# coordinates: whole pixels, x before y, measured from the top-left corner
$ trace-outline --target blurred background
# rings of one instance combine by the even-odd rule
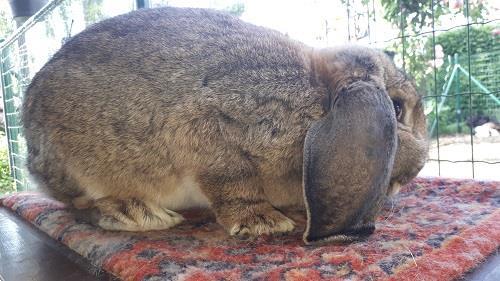
[[[43,65],[69,38],[95,22],[139,8],[168,6],[209,8],[223,10],[251,23],[275,29],[297,40],[318,48],[330,47],[348,43],[366,45],[385,50],[391,54],[397,66],[403,69],[416,80],[418,88],[424,97],[431,148],[428,162],[419,176],[437,176],[486,180],[500,180],[500,1],[494,0],[302,0],[289,1],[279,0],[65,0],[0,0],[0,69],[3,118],[1,122],[2,141],[0,147],[0,194],[30,188],[24,167],[25,146],[19,121],[19,111],[24,91],[33,76]]]

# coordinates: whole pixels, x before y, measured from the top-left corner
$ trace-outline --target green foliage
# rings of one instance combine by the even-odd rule
[[[427,26],[428,27],[432,26],[433,16],[434,14],[434,21],[438,24],[440,16],[447,14],[458,14],[462,13],[464,16],[468,13],[472,20],[476,20],[483,19],[486,8],[481,1],[474,1],[469,3],[468,7],[469,11],[467,11],[467,5],[464,4],[453,10],[448,7],[448,1],[420,0],[381,0],[381,3],[384,9],[384,18],[394,25],[404,29],[409,28],[416,33],[417,33]]]
[[[9,18],[6,12],[2,10],[0,10],[0,38],[5,38],[9,36],[13,31],[14,30],[14,26],[11,18]]]
[[[434,24],[438,24],[441,16],[453,14],[466,13],[466,5],[455,10],[451,10],[444,1],[415,0],[380,0],[384,10],[384,18],[400,30],[400,36],[405,36],[419,34],[426,28],[431,28]],[[395,42],[386,49],[395,52],[401,56],[402,63],[406,71],[416,79],[417,83],[420,87],[420,91],[428,90],[422,82],[427,79],[426,75],[429,71],[429,62],[432,58],[433,54],[432,47],[432,38],[421,36],[411,36]],[[456,52],[446,52],[458,47],[466,50],[465,38],[462,32],[460,41],[446,42],[446,38],[450,38],[454,35],[440,35],[443,47],[446,45],[445,53],[453,55]],[[472,20],[477,20],[482,19],[486,12],[484,5],[477,1],[469,4],[470,16]],[[483,33],[479,34],[471,31],[471,42],[483,42],[482,37],[488,36]],[[474,47],[474,43],[471,46],[471,52]],[[435,44],[439,44],[438,39]]]
[[[234,16],[239,17],[243,14],[245,10],[245,6],[244,3],[239,2],[234,4],[233,5],[228,7],[225,9],[223,10]]]
[[[467,69],[469,64],[468,55],[467,37],[469,32],[470,51],[471,73],[484,84],[486,84],[492,91],[496,89],[500,91],[500,81],[495,81],[494,76],[498,76],[498,72],[500,69],[500,60],[496,59],[500,51],[500,36],[493,34],[493,30],[498,27],[491,25],[471,26],[469,30],[465,27],[460,28],[445,32],[440,34],[435,37],[435,45],[442,47],[445,62],[456,54],[462,66]],[[432,38],[428,38],[424,48],[424,52],[422,55],[422,61],[432,61],[434,49]],[[437,69],[437,89],[441,90],[444,85],[448,69],[442,67]],[[427,91],[432,91],[434,86],[433,73],[429,73],[420,84],[425,84]],[[460,84],[468,88],[468,78],[462,75]],[[473,89],[475,92],[479,89]]]
[[[500,82],[498,78],[500,69],[500,61],[497,57],[500,53],[499,36],[493,34],[493,29],[498,29],[499,25],[472,25],[469,29],[462,27],[436,34],[434,41],[431,33],[418,35],[439,25],[444,15],[458,15],[469,16],[472,23],[484,19],[488,13],[486,6],[480,1],[461,1],[397,0],[381,0],[384,11],[384,18],[401,31],[399,35],[404,38],[394,42],[386,49],[397,53],[396,58],[404,68],[417,82],[418,90],[426,95],[441,95],[445,85],[450,78],[450,73],[453,66],[453,56],[457,53],[458,63],[466,69],[485,86],[492,91],[500,91]],[[460,132],[467,133],[470,129],[464,125],[467,116],[479,113],[497,117],[500,113],[498,106],[489,97],[482,95],[472,95],[469,100],[469,78],[461,72],[453,81],[449,95],[439,113],[439,128],[440,134],[448,134]],[[430,127],[436,118],[436,113],[432,111],[428,116]],[[471,92],[482,92],[476,85],[471,84],[470,88]],[[432,98],[433,104],[426,106],[433,109],[440,100]],[[442,48],[442,53],[433,48],[439,44]],[[434,74],[434,55],[437,59],[436,69]],[[455,6],[452,10],[449,6]],[[458,99],[456,95],[461,95]]]
[[[102,8],[103,0],[84,0],[83,2],[84,14],[85,21],[87,25],[89,25],[97,22],[103,19],[104,19],[104,15],[102,11]]]
[[[434,8],[434,14],[435,18],[439,18],[442,15],[450,12],[449,10],[442,1],[414,0],[400,0],[396,1],[392,0],[381,0],[381,3],[384,9],[384,18],[394,25],[400,27],[409,27],[413,29],[413,31],[417,31],[421,29],[425,26],[428,26],[432,24],[432,11]],[[402,22],[402,19],[407,20]]]
[[[447,121],[443,121],[444,117],[442,120],[440,117],[439,129],[439,133],[441,136],[444,135],[453,135],[457,133],[464,133],[466,134],[470,132],[470,128],[466,125],[466,122],[462,121],[457,124],[454,119],[452,122]],[[430,127],[433,124],[429,124]]]
[[[500,41],[498,36],[494,36],[493,33],[495,26],[491,25],[482,25],[478,27],[472,26],[469,31],[470,53],[472,55],[485,52],[490,52],[491,50],[498,49]],[[467,28],[465,27],[460,28],[445,32],[436,36],[435,41],[435,45],[441,45],[445,54],[449,55],[460,54],[467,54],[468,50],[467,43]],[[428,40],[426,44],[426,50],[428,54],[432,54],[432,40]]]
[[[493,30],[498,27],[485,25],[483,26],[457,29],[440,34],[435,38],[436,46],[440,45],[443,50],[445,62],[444,66],[436,69],[436,85],[434,85],[434,72],[427,74],[421,82],[427,89],[427,93],[433,93],[435,87],[437,95],[442,94],[446,83],[451,79],[450,74],[456,55],[457,63],[470,72],[481,84],[492,92],[496,92],[497,97],[500,90],[500,61],[498,57],[500,53],[500,37],[493,34]],[[451,90],[448,94],[454,95],[461,94],[461,96],[455,96],[447,97],[443,107],[439,113],[440,134],[460,132],[453,123],[465,121],[469,115],[485,115],[498,119],[500,115],[500,108],[489,96],[473,94],[469,99],[469,77],[460,72],[454,78],[451,85]],[[424,60],[432,60],[433,45],[430,38],[426,43]],[[474,93],[484,93],[476,84],[472,83],[470,89]],[[470,43],[470,60],[468,54],[467,33],[469,33]],[[429,119],[434,120],[436,113],[429,114]],[[468,129],[460,131],[468,133]],[[469,62],[471,66],[468,70]]]
[[[12,192],[15,190],[13,181],[10,175],[9,162],[7,147],[3,146],[1,147],[0,148],[0,194],[6,193],[8,192]]]

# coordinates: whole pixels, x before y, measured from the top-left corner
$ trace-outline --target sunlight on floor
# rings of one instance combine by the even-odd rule
[[[471,145],[471,139],[469,135],[464,136],[448,137],[441,137],[439,140],[439,159],[451,161],[472,161],[472,149],[474,153],[474,161],[485,161],[490,163],[474,162],[474,178],[481,180],[500,180],[500,163],[494,164],[489,164],[495,162],[500,162],[500,137],[488,137],[484,138],[472,137],[473,145]],[[441,176],[455,178],[472,178],[472,162],[440,162]],[[438,176],[439,172],[438,161],[429,161],[418,176]],[[429,155],[429,159],[438,159],[437,140],[432,139]]]

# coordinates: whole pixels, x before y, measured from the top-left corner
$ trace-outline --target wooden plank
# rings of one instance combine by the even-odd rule
[[[104,271],[100,271],[94,267],[86,260],[59,242],[52,239],[46,234],[39,230],[10,211],[0,207],[0,280],[5,281],[20,281],[24,280],[43,281],[51,281],[64,280],[77,281],[81,280],[85,281],[90,280],[116,280]],[[97,272],[93,275],[91,272]]]

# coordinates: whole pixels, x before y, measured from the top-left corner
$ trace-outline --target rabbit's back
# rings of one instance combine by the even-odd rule
[[[240,118],[255,118],[254,111],[263,104],[276,102],[289,107],[302,107],[316,101],[317,96],[311,97],[311,76],[309,68],[309,60],[302,44],[290,40],[277,32],[248,24],[225,14],[201,9],[186,9],[165,8],[138,11],[98,23],[70,40],[36,76],[27,94],[27,106],[48,107],[81,121],[89,114],[96,117],[94,121],[100,123],[110,121],[97,115],[122,117],[126,115],[149,115],[157,109],[156,115],[177,115],[187,111],[187,106],[217,107],[231,115],[241,112]],[[31,108],[27,108],[24,121],[30,121]],[[52,110],[41,110],[48,114]],[[265,112],[257,112],[260,117]],[[139,121],[138,126],[145,127]]]
[[[168,174],[213,165],[214,157],[228,152],[226,146],[239,151],[250,163],[239,163],[241,155],[234,160],[236,165],[256,165],[272,174],[277,169],[284,174],[289,172],[291,166],[299,170],[301,163],[301,143],[309,123],[322,113],[318,100],[324,94],[316,89],[310,72],[309,49],[277,32],[248,24],[222,13],[198,9],[164,8],[138,11],[98,23],[70,40],[35,77],[27,93],[23,114],[28,145],[32,153],[51,153],[73,174],[83,174],[82,177],[104,177],[114,182],[120,178],[146,180],[155,186],[161,186]]]

